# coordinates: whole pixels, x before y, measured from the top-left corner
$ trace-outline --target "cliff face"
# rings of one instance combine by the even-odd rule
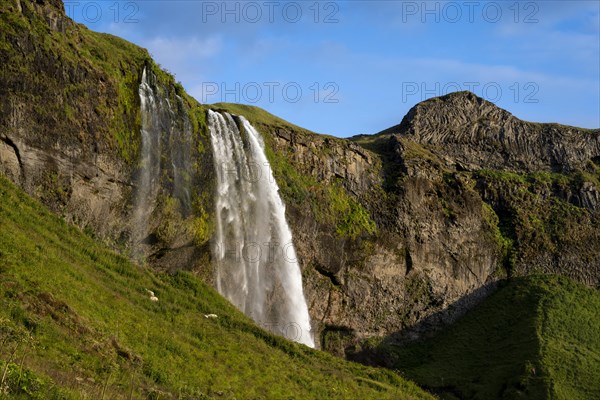
[[[206,141],[203,110],[195,100],[191,99],[175,81],[152,61],[147,51],[116,37],[92,32],[70,20],[66,15],[61,1],[30,1],[12,0],[0,6],[0,59],[0,170],[28,192],[44,201],[51,209],[128,254],[136,247],[141,247],[143,254],[157,259],[162,256],[161,266],[172,267],[168,257],[170,248],[192,245],[196,235],[188,229],[174,228],[172,222],[186,219],[193,210],[203,212],[203,201],[191,202],[200,197],[193,189],[203,177],[204,148]],[[143,237],[136,238],[136,223],[133,211],[135,199],[142,185],[139,172],[143,170],[141,130],[145,112],[140,107],[139,87],[144,69],[148,72],[150,98],[158,105],[145,113],[155,113],[154,130],[157,140],[156,169],[158,176],[145,184],[151,197],[146,212],[150,225],[142,231]],[[187,158],[196,160],[193,166],[187,165],[189,194],[187,204],[183,204],[176,183],[176,163],[169,161],[175,156],[181,159],[182,149],[187,149]],[[205,243],[207,239],[200,237],[196,242]],[[133,243],[134,239],[142,242],[140,246]]]
[[[273,120],[269,124],[251,108],[231,110],[246,114],[266,136],[273,151],[270,159],[283,194],[304,274],[305,289],[312,315],[318,324],[322,347],[337,354],[351,356],[361,351],[361,338],[395,332],[402,337],[419,336],[455,319],[493,290],[498,279],[541,272],[564,274],[596,288],[600,283],[600,233],[596,226],[599,220],[598,131],[521,121],[493,105],[469,93],[458,93],[417,104],[399,125],[377,135],[354,137],[350,141],[315,135],[293,126]],[[340,211],[335,205],[342,201],[356,202],[374,225],[374,229],[360,217],[347,218],[350,208]],[[363,228],[351,233],[339,228],[347,221]]]
[[[485,168],[521,172],[543,171],[566,172],[588,168],[587,164],[600,153],[600,131],[552,124],[543,124],[521,121],[508,112],[469,92],[462,92],[422,102],[411,109],[398,126],[388,129],[385,133],[398,133],[422,145],[436,146],[440,154],[444,154],[460,169],[473,170]]]
[[[351,355],[360,351],[362,338],[399,332],[419,334],[454,318],[494,288],[497,279],[536,272],[553,272],[569,276],[594,287],[600,286],[599,175],[600,131],[525,122],[471,94],[462,92],[416,104],[399,125],[372,136],[361,136],[348,140],[314,134],[253,107],[223,104],[210,107],[244,115],[264,135],[268,156],[284,200],[303,273],[305,292],[321,346],[333,353]],[[201,106],[151,60],[146,51],[110,35],[95,34],[67,19],[59,1],[13,1],[0,6],[0,57],[2,61],[0,79],[0,171],[62,215],[130,255],[145,258],[151,266],[164,269],[191,268],[211,282],[212,275],[208,242],[212,232],[214,172],[205,118],[206,106]],[[139,98],[145,69],[148,86],[143,90],[155,108],[145,109]],[[154,171],[151,177],[143,177],[144,170]],[[141,229],[136,220],[148,221]]]
[[[2,6],[2,81],[1,90],[2,113],[0,117],[0,150],[1,168],[9,177],[59,211],[66,207],[70,211],[85,207],[87,213],[78,213],[101,232],[114,233],[118,228],[108,223],[111,219],[102,216],[114,214],[114,206],[124,201],[125,184],[127,171],[124,162],[111,151],[108,121],[116,108],[117,89],[113,78],[88,62],[77,62],[71,58],[77,55],[80,36],[76,25],[63,14],[60,2],[35,2],[13,1]],[[70,43],[65,43],[72,34]],[[122,121],[125,126],[130,121]]]
[[[599,286],[598,243],[600,232],[594,227],[597,222],[600,208],[599,174],[600,168],[600,130],[591,130],[553,124],[532,123],[519,120],[496,106],[466,91],[426,101],[415,106],[398,126],[381,133],[402,148],[402,143],[415,142],[428,149],[440,159],[441,163],[438,169],[471,179],[478,198],[484,201],[494,220],[498,218],[496,236],[502,245],[503,267],[507,275],[546,272],[564,274],[592,286]],[[411,167],[406,170],[411,175]]]

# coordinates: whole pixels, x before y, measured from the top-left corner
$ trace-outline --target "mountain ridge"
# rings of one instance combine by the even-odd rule
[[[397,136],[407,138],[422,145],[437,146],[439,153],[461,163],[460,168],[474,170],[484,168],[510,170],[514,172],[531,172],[536,171],[569,172],[579,169],[589,169],[585,163],[595,158],[600,151],[600,129],[589,129],[550,123],[539,123],[520,120],[509,112],[484,99],[477,96],[471,92],[463,91],[429,99],[421,102],[412,107],[400,123],[377,133],[375,137]],[[355,141],[369,140],[368,136],[362,136],[349,138]]]

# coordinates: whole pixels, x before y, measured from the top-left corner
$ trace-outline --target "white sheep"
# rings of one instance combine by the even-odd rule
[[[150,298],[151,301],[156,302],[159,300],[155,295],[153,291],[146,289],[147,293],[149,294]]]
[[[204,317],[208,319],[213,319],[219,317],[215,314],[205,314]]]

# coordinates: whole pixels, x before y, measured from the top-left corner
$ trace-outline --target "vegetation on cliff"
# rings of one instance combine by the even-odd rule
[[[596,228],[600,222],[600,214],[595,210],[594,197],[586,197],[585,187],[586,183],[592,187],[599,176],[581,172],[563,173],[537,172],[528,174],[488,170],[480,170],[469,174],[476,183],[476,190],[497,216],[498,237],[503,249],[503,276],[517,276],[535,273],[553,273],[566,275],[581,282],[596,286],[600,267],[597,263],[597,247],[592,243],[600,243],[600,231]]]
[[[141,71],[136,67],[150,61],[148,52],[117,37],[93,32],[73,22],[64,15],[62,9],[43,2],[4,2],[0,15],[0,41],[3,45],[0,49],[3,96],[16,109],[21,107],[21,112],[36,116],[35,120],[27,122],[21,129],[32,128],[61,135],[64,142],[79,140],[90,146],[96,145],[118,148],[124,160],[134,161],[139,147],[139,131],[140,123],[139,100],[136,89],[139,84]],[[38,140],[42,140],[44,135],[38,131]],[[92,129],[96,135],[86,135]],[[25,107],[35,108],[28,113]]]
[[[64,13],[62,1],[22,2],[6,1],[0,9],[0,57],[3,61],[0,65],[0,74],[3,84],[0,89],[4,101],[24,115],[36,115],[35,121],[19,121],[24,124],[20,129],[35,128],[37,140],[43,139],[42,131],[52,138],[61,135],[65,143],[78,140],[89,146],[97,146],[117,149],[122,159],[128,163],[135,163],[138,158],[141,120],[138,90],[143,67],[147,66],[157,77],[160,84],[169,89],[168,97],[181,96],[189,109],[195,134],[205,131],[204,113],[197,101],[187,95],[171,74],[164,71],[152,59],[147,50],[113,35],[95,32],[70,20]]]

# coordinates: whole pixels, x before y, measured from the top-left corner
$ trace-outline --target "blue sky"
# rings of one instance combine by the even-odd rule
[[[375,133],[398,123],[412,106],[422,100],[452,91],[469,89],[525,120],[560,123],[591,128],[600,128],[600,1],[318,1],[169,1],[165,0],[103,1],[65,0],[65,8],[71,17],[94,30],[118,35],[148,49],[157,62],[174,74],[190,94],[205,104],[226,101],[257,105],[289,121],[314,131],[343,137],[364,133]]]

